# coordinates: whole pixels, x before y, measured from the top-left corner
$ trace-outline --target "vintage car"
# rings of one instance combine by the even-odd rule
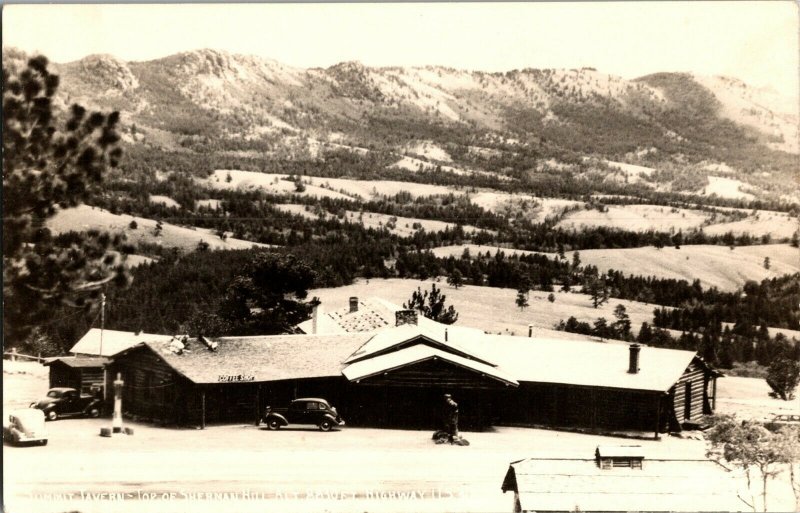
[[[796,426],[800,427],[800,414],[778,414],[771,419],[765,422],[764,424],[766,428],[772,431],[778,431],[783,427]]]
[[[316,398],[300,398],[292,401],[288,408],[273,408],[268,405],[262,420],[270,430],[276,430],[283,426],[294,424],[316,425],[321,431],[330,431],[333,427],[345,425],[345,421],[341,419],[336,409],[324,399]]]
[[[97,396],[79,393],[76,389],[70,388],[52,388],[47,393],[46,397],[38,401],[31,404],[31,408],[35,408],[43,411],[47,419],[52,421],[64,416],[79,416],[97,417],[101,414],[102,402]]]
[[[20,410],[13,410],[4,415],[3,430],[3,439],[15,445],[26,443],[35,443],[41,445],[46,445],[48,441],[47,432],[45,428],[45,415],[41,410],[33,409],[24,409]]]

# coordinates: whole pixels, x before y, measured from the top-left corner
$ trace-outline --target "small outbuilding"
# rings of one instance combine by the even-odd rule
[[[50,367],[49,376],[49,388],[67,387],[75,389],[83,393],[99,392],[104,384],[104,367],[110,360],[105,357],[82,357],[70,356],[54,358],[44,363],[44,365]]]
[[[531,512],[567,512],[582,511],[605,512],[634,511],[663,512],[685,512],[752,511],[751,507],[740,498],[740,477],[714,461],[705,460],[655,459],[646,458],[641,447],[599,447],[594,459],[530,458],[511,463],[502,485],[503,492],[514,492],[514,513]]]

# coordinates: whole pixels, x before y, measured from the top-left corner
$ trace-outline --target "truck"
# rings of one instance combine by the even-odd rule
[[[291,401],[287,408],[274,408],[267,405],[262,421],[269,430],[276,430],[290,424],[315,425],[322,431],[328,432],[335,427],[345,426],[345,422],[340,416],[335,407],[331,406],[327,400],[320,398],[299,398]]]

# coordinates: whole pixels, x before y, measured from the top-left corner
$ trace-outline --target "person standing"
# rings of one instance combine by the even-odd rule
[[[444,394],[445,404],[445,429],[451,440],[458,437],[458,405],[452,398],[451,394]]]

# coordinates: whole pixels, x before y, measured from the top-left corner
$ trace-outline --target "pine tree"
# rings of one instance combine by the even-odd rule
[[[444,324],[452,324],[456,322],[458,318],[458,314],[452,305],[445,307],[446,296],[437,288],[435,284],[432,284],[431,291],[423,291],[418,287],[417,291],[413,292],[411,298],[403,306],[404,308],[417,310],[425,317]]]
[[[82,106],[72,105],[65,123],[58,123],[53,112],[53,99],[59,84],[59,77],[48,72],[48,60],[41,56],[29,60],[24,70],[3,68],[3,216],[4,336],[6,345],[16,345],[38,324],[49,318],[53,310],[62,305],[88,309],[95,305],[103,289],[113,284],[123,286],[130,280],[122,259],[133,250],[125,244],[122,236],[92,231],[72,237],[68,246],[58,244],[43,223],[55,214],[56,209],[76,206],[89,198],[101,182],[107,168],[117,166],[122,154],[117,133],[118,114],[88,113]]]
[[[516,305],[522,310],[523,310],[529,306],[528,299],[528,293],[522,290],[518,290],[515,301]]]
[[[624,305],[618,304],[614,310],[614,315],[616,319],[612,326],[614,331],[621,340],[628,340],[631,335],[631,322]]]
[[[464,282],[463,275],[460,270],[456,268],[448,277],[447,281],[449,285],[450,285],[457,289],[462,286]]]

